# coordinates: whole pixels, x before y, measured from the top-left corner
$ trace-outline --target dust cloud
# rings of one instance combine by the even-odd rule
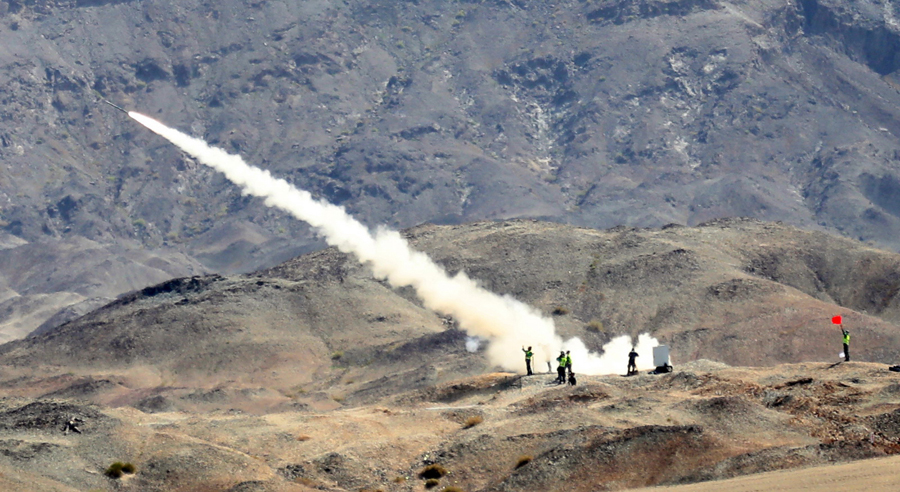
[[[269,172],[246,164],[241,158],[166,126],[159,122],[136,112],[128,112],[129,116],[150,130],[166,139],[199,162],[221,172],[231,181],[242,188],[244,194],[262,197],[267,206],[279,208],[308,223],[331,245],[343,252],[356,256],[360,262],[369,265],[375,276],[386,280],[394,287],[412,286],[426,307],[441,314],[453,316],[463,331],[489,341],[485,350],[490,361],[509,371],[524,372],[522,345],[533,346],[537,368],[556,357],[560,350],[571,350],[574,372],[581,374],[604,374],[624,372],[632,342],[629,336],[617,337],[604,346],[604,355],[591,354],[580,339],[575,338],[565,341],[557,334],[553,322],[534,308],[507,295],[500,295],[483,289],[463,272],[451,276],[424,253],[412,250],[398,232],[381,227],[373,231],[353,218],[341,207],[313,198],[309,192],[295,188],[286,181],[272,176]],[[639,338],[639,367],[646,368],[652,361],[652,347],[658,343],[647,334]]]

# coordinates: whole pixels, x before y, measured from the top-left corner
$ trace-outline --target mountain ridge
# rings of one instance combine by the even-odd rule
[[[221,273],[252,271],[323,246],[305,226],[266,208],[99,103],[101,97],[148,114],[246,158],[322,198],[342,205],[366,224],[404,228],[427,222],[453,223],[510,218],[538,218],[591,227],[694,225],[719,217],[748,216],[826,230],[896,250],[900,216],[896,201],[900,94],[897,89],[898,10],[892,3],[804,0],[790,3],[689,0],[564,1],[549,5],[527,2],[320,2],[298,5],[277,1],[212,3],[24,1],[0,2],[3,119],[0,123],[0,155],[10,166],[0,173],[0,192],[7,198],[0,215],[6,232],[32,244],[78,236],[103,244],[126,244],[167,255],[166,247]]]

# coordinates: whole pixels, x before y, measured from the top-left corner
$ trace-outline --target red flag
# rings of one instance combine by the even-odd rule
[[[839,325],[842,324],[842,317],[839,315],[832,317],[832,323],[835,324]]]

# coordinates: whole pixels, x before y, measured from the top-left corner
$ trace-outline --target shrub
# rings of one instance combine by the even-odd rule
[[[406,477],[400,476],[398,476],[393,479],[393,482],[398,484],[403,483],[406,481]]]
[[[522,467],[526,465],[532,461],[533,457],[528,455],[524,455],[519,457],[517,463],[515,467],[517,469]]]
[[[554,307],[551,313],[554,315],[559,316],[565,315],[569,313],[569,309],[564,306],[560,305]]]
[[[122,477],[124,473],[125,474],[133,474],[136,469],[134,465],[130,463],[115,462],[109,466],[105,472],[105,475],[111,478],[117,479]]]
[[[430,489],[439,485],[439,480],[437,479],[432,478],[425,481],[425,487],[426,489]]]
[[[442,488],[442,492],[463,492],[462,489],[457,488],[459,487],[451,486],[450,486],[443,489]]]
[[[477,415],[475,416],[470,417],[466,420],[464,428],[468,429],[469,428],[473,427],[483,422],[483,417]]]
[[[419,477],[423,479],[438,479],[446,475],[448,472],[445,468],[440,465],[436,464],[432,464],[425,467],[419,473]]]
[[[601,320],[593,319],[586,325],[586,330],[593,333],[600,333],[604,331],[604,326]]]
[[[304,442],[309,440],[312,439],[311,436],[303,434],[296,436],[296,440],[300,442]]]
[[[335,351],[335,352],[331,354],[331,359],[334,360],[338,360],[342,358],[344,354],[343,351]]]

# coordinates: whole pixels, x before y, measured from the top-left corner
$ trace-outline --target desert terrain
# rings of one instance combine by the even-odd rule
[[[621,490],[642,487],[712,487],[717,480],[755,480],[850,487],[862,480],[892,489],[884,461],[899,450],[900,386],[888,368],[900,359],[900,208],[897,204],[900,121],[900,9],[889,1],[598,0],[526,1],[197,0],[0,0],[0,343],[0,489],[151,491]],[[152,115],[346,209],[367,226],[391,226],[452,275],[465,271],[479,286],[530,305],[565,339],[577,338],[597,353],[618,337],[651,336],[671,348],[675,373],[632,375],[581,374],[575,387],[555,387],[549,374],[522,377],[522,367],[497,358],[498,339],[477,338],[446,310],[435,312],[409,288],[393,288],[366,266],[330,247],[307,225],[271,209],[121,115],[103,100]],[[837,314],[852,333],[852,361],[839,364],[840,332],[829,320]],[[539,372],[553,355],[537,352]]]
[[[879,461],[856,463],[852,469],[835,465],[888,456],[900,450],[900,385],[884,365],[868,363],[806,363],[747,369],[699,359],[665,375],[581,376],[577,386],[556,386],[548,373],[528,377],[506,373],[490,373],[393,395],[369,405],[345,405],[337,388],[320,406],[254,412],[246,402],[267,400],[262,391],[244,393],[244,411],[234,407],[203,411],[140,410],[109,399],[104,406],[85,402],[105,391],[84,391],[85,384],[70,385],[69,396],[9,397],[2,399],[0,483],[7,490],[262,491],[357,490],[422,491],[425,481],[418,475],[431,464],[447,470],[435,491],[451,487],[468,491],[566,490],[592,491],[704,482],[778,470],[804,468],[787,477],[804,490],[826,490],[864,478],[867,487],[849,490],[891,490],[886,484],[897,483],[897,472]],[[230,405],[242,397],[216,390],[188,392],[184,400]],[[106,478],[103,471],[116,460],[133,464],[137,472],[119,479]],[[783,474],[746,477],[740,490],[757,490]],[[63,434],[64,418],[81,418],[80,433]],[[812,472],[817,477],[819,489],[802,480]],[[683,490],[705,490],[720,486],[710,482]],[[83,391],[81,398],[71,398],[76,388]],[[823,467],[825,476],[807,467]]]
[[[672,349],[672,374],[578,375],[577,386],[556,386],[539,352],[536,376],[523,376],[524,364],[509,371],[490,361],[486,350],[491,340],[473,340],[449,317],[424,308],[410,289],[393,289],[352,258],[332,249],[300,256],[273,268],[246,275],[187,277],[136,291],[51,331],[0,346],[0,485],[12,490],[255,491],[422,491],[428,480],[419,475],[433,464],[445,471],[430,488],[472,491],[566,490],[587,491],[695,484],[783,470],[811,470],[821,466],[845,481],[838,465],[888,457],[900,451],[900,373],[890,372],[900,343],[896,326],[899,256],[833,235],[748,219],[733,219],[689,227],[589,229],[525,220],[445,226],[426,225],[403,232],[406,238],[452,273],[465,269],[486,288],[527,301],[553,320],[561,336],[578,336],[596,352],[616,336],[648,333]],[[839,361],[840,333],[830,321],[838,313],[853,334],[851,362]],[[116,479],[104,474],[118,461],[135,469]],[[862,473],[894,480],[883,468]],[[64,432],[71,420],[80,432]]]
[[[770,472],[733,479],[680,486],[662,486],[650,488],[632,489],[643,492],[661,492],[665,491],[678,492],[698,492],[724,490],[735,492],[768,491],[768,490],[825,492],[837,489],[851,491],[896,490],[900,483],[896,468],[900,463],[900,459],[894,457],[888,458],[874,459],[843,464],[807,468],[791,471]]]

